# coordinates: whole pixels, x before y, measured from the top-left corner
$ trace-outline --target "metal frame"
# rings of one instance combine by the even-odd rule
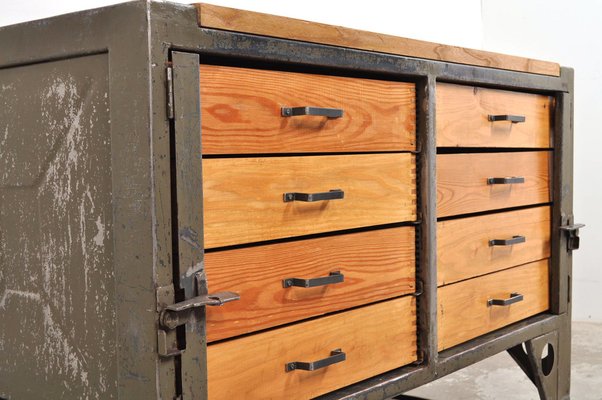
[[[186,329],[160,334],[159,311],[165,306],[203,293],[194,293],[189,267],[196,273],[203,271],[201,208],[190,201],[200,189],[182,185],[182,181],[200,182],[200,168],[188,176],[186,163],[199,164],[193,153],[181,147],[180,134],[198,129],[191,119],[198,118],[197,102],[184,111],[187,117],[180,119],[182,105],[198,94],[198,90],[178,83],[178,75],[194,80],[190,67],[193,59],[288,69],[411,81],[417,84],[417,161],[421,226],[417,227],[417,279],[423,283],[423,293],[417,298],[419,362],[321,396],[320,399],[383,399],[392,397],[505,350],[515,349],[524,342],[533,349],[520,363],[535,378],[540,372],[528,366],[541,343],[554,336],[556,359],[553,382],[534,379],[544,399],[568,399],[570,387],[570,283],[572,260],[565,235],[560,232],[560,226],[574,223],[572,213],[572,146],[573,70],[561,67],[561,76],[555,77],[441,62],[202,28],[198,28],[196,10],[191,6],[139,1],[0,29],[4,49],[0,56],[0,74],[2,68],[99,53],[109,54],[111,135],[113,143],[112,166],[114,215],[116,344],[118,348],[115,398],[206,399],[205,343],[203,324],[188,324]],[[550,313],[533,317],[442,352],[437,352],[436,207],[436,175],[435,112],[436,83],[441,81],[542,93],[556,97],[554,138],[553,207]],[[181,347],[184,335],[188,351],[179,356],[160,357],[157,352],[158,340],[166,350]],[[174,92],[167,91],[168,67],[174,68]],[[182,227],[192,227],[184,236],[194,231],[196,247],[182,236]],[[203,321],[203,311],[193,312],[197,321]],[[184,277],[185,284],[178,290],[179,275]],[[176,194],[172,190],[174,180],[178,182]],[[171,101],[175,107],[170,111],[166,105]]]

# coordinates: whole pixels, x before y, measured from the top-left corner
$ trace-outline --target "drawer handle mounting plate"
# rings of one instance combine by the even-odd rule
[[[295,370],[313,371],[338,363],[342,362],[346,360],[346,354],[340,349],[336,349],[331,352],[329,357],[317,361],[309,362],[304,362],[296,361],[285,364],[285,371],[288,372]]]
[[[331,119],[338,118],[342,117],[344,113],[342,109],[330,108],[305,106],[301,107],[281,107],[281,114],[283,117],[302,116],[308,115],[311,116],[321,116],[326,117]]]
[[[309,202],[324,201],[329,200],[344,199],[344,191],[339,189],[332,189],[327,192],[313,193],[304,193],[294,192],[284,193],[283,198],[283,202],[289,202],[296,201]]]
[[[490,299],[487,301],[487,305],[490,306],[508,306],[515,303],[520,302],[524,300],[524,296],[521,294],[514,292],[512,293],[511,293],[509,298],[505,299]]]
[[[288,288],[294,286],[306,288],[309,288],[344,282],[344,275],[339,272],[341,271],[334,271],[330,272],[328,276],[309,279],[295,278],[285,278],[282,282],[284,288]]]

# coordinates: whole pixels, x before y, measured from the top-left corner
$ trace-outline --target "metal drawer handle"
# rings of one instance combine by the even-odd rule
[[[316,107],[305,106],[303,107],[281,107],[281,115],[284,117],[301,116],[305,115],[316,116],[321,116],[329,118],[339,118],[343,116],[343,109],[330,108]]]
[[[510,305],[524,300],[524,298],[522,294],[517,293],[513,292],[508,299],[490,299],[487,301],[487,305],[490,306],[508,306]]]
[[[515,184],[522,183],[526,182],[524,177],[489,177],[491,178],[487,178],[487,184]]]
[[[338,363],[342,362],[346,360],[346,354],[340,349],[336,349],[330,352],[330,356],[321,360],[316,361],[312,362],[304,362],[296,361],[285,364],[285,371],[288,372],[295,370],[313,371]]]
[[[514,123],[521,123],[526,121],[526,117],[525,116],[517,115],[488,115],[488,120],[493,122],[498,121],[508,121]]]
[[[312,202],[329,200],[342,199],[344,198],[344,191],[339,189],[334,189],[327,192],[313,193],[300,193],[296,192],[284,193],[283,198],[284,202],[300,201],[307,202]]]
[[[525,243],[526,241],[526,237],[521,235],[518,235],[514,236],[510,239],[495,239],[489,240],[489,246],[508,246],[521,243]]]
[[[295,278],[285,278],[282,282],[284,288],[288,288],[292,286],[307,288],[322,286],[344,282],[344,275],[339,272],[341,271],[334,271],[329,273],[329,276],[309,279]]]

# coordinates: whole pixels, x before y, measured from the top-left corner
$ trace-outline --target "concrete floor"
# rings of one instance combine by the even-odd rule
[[[431,400],[466,400],[470,399],[489,400],[509,399],[516,400],[539,400],[537,390],[505,351],[495,356],[449,375],[405,394]],[[573,322],[572,354],[571,398],[575,400],[602,400],[602,323],[580,322]]]

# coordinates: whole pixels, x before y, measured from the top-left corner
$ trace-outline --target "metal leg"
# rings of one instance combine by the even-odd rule
[[[527,341],[523,344],[518,345],[507,350],[510,355],[538,389],[539,395],[541,400],[559,400],[558,395],[558,336],[558,332],[554,331]]]

